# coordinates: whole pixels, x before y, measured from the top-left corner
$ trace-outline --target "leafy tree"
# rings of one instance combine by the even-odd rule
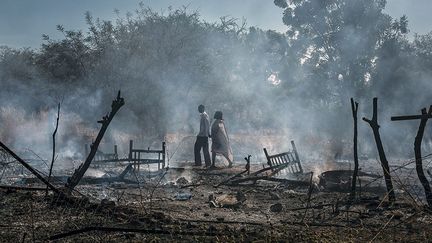
[[[64,34],[64,39],[60,41],[51,40],[46,34],[42,36],[47,43],[42,44],[41,53],[39,54],[36,62],[40,66],[41,70],[51,78],[57,80],[66,80],[71,81],[85,77],[87,67],[91,61],[91,57],[89,48],[86,44],[86,40],[81,31],[65,31],[61,24],[56,27],[60,32]]]
[[[295,49],[296,59],[303,63],[303,70],[310,73],[305,79],[307,90],[314,91],[306,95],[325,104],[336,104],[345,103],[351,95],[361,96],[371,80],[371,72],[373,68],[373,61],[376,56],[376,52],[382,42],[382,34],[387,32],[391,27],[391,18],[382,12],[385,6],[385,0],[328,0],[324,1],[318,0],[292,0],[287,3],[282,1],[275,1],[276,5],[284,8],[283,21],[289,28],[287,34],[291,48]]]
[[[18,49],[14,49],[4,46],[0,46],[0,80],[11,79],[16,80],[20,80],[24,82],[27,82],[33,79],[37,74],[37,69],[34,64],[36,57],[36,53],[32,50],[28,48]]]

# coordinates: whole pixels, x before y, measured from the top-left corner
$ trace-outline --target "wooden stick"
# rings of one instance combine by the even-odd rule
[[[424,115],[423,114],[421,115],[414,115],[398,116],[393,116],[391,117],[391,121],[397,121],[414,120],[418,120],[428,118],[432,118],[432,115],[426,115],[428,114]]]
[[[243,171],[233,176],[232,176],[225,180],[221,182],[214,186],[215,187],[217,188],[218,187],[240,176],[243,174],[247,173],[248,171],[247,169]]]
[[[56,126],[54,131],[52,135],[53,143],[52,159],[51,161],[48,178],[47,181],[49,182],[51,177],[53,166],[55,159],[55,147],[56,149],[55,143],[55,139],[58,128],[59,121],[60,109],[60,103],[58,103],[57,117],[56,122]],[[48,194],[48,185],[46,188],[46,197]]]

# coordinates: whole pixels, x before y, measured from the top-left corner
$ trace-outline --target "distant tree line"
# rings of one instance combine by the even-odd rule
[[[214,109],[223,110],[232,130],[247,131],[258,129],[304,128],[312,132],[318,130],[341,138],[350,123],[344,123],[349,115],[349,97],[356,97],[360,102],[360,110],[369,111],[371,97],[380,96],[390,112],[400,112],[409,113],[431,103],[428,91],[431,87],[432,68],[432,34],[416,35],[411,41],[407,36],[409,30],[407,17],[393,18],[383,12],[386,0],[274,0],[275,5],[285,10],[281,20],[287,27],[286,33],[247,27],[246,23],[230,18],[222,18],[216,23],[209,23],[201,19],[198,12],[191,12],[185,8],[170,10],[164,14],[156,12],[141,4],[133,14],[120,15],[113,21],[94,19],[89,12],[85,15],[89,30],[66,30],[60,25],[56,28],[63,34],[63,38],[56,40],[44,35],[44,42],[39,50],[0,47],[0,81],[4,90],[13,90],[18,87],[27,87],[37,90],[41,94],[51,94],[62,90],[66,94],[72,94],[78,90],[102,90],[102,100],[109,102],[116,90],[121,88],[125,93],[127,108],[133,114],[142,129],[160,136],[171,130],[182,130],[189,131],[193,129],[189,121],[198,103],[208,104]]]

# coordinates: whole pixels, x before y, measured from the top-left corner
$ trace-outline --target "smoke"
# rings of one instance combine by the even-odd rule
[[[157,13],[141,5],[135,15],[128,15],[114,22],[95,20],[88,16],[89,29],[88,38],[72,35],[56,42],[52,40],[33,54],[35,62],[30,63],[13,60],[18,67],[11,75],[4,54],[0,72],[2,87],[0,101],[3,105],[0,110],[0,139],[15,149],[31,148],[45,158],[51,158],[51,136],[55,126],[57,103],[61,102],[59,130],[57,135],[58,159],[65,166],[85,157],[85,144],[90,144],[97,134],[99,127],[96,121],[108,113],[117,90],[121,90],[126,103],[114,118],[99,149],[109,152],[116,143],[121,156],[126,156],[128,141],[132,138],[137,147],[159,148],[162,141],[168,141],[169,156],[173,161],[192,160],[194,136],[199,130],[198,104],[204,104],[211,118],[216,110],[223,111],[226,127],[230,136],[236,162],[251,153],[255,162],[265,162],[262,148],[266,147],[272,155],[291,149],[290,141],[295,140],[302,159],[324,162],[351,157],[352,123],[349,98],[354,97],[360,102],[359,117],[360,154],[376,157],[372,134],[366,123],[360,120],[363,115],[370,118],[372,111],[372,96],[379,96],[379,121],[385,149],[396,156],[410,156],[409,135],[416,133],[412,125],[391,123],[389,119],[391,115],[419,112],[412,107],[423,107],[428,99],[427,93],[415,100],[406,97],[405,87],[409,86],[411,96],[419,90],[413,86],[427,90],[430,75],[427,71],[412,77],[422,77],[414,86],[402,81],[387,95],[389,80],[394,77],[394,73],[384,71],[401,65],[373,48],[377,40],[364,37],[365,33],[374,33],[380,29],[371,23],[383,21],[374,15],[366,22],[361,24],[362,31],[353,23],[348,23],[337,35],[340,60],[324,62],[320,60],[323,50],[312,45],[310,40],[290,38],[289,34],[261,30],[253,27],[247,29],[234,20],[222,19],[220,23],[208,23],[200,19],[198,13],[183,9],[171,10],[165,14]],[[79,71],[67,80],[55,77],[50,67],[55,64],[76,67],[57,57],[64,55],[70,62],[79,64]],[[378,63],[360,66],[359,56]],[[347,6],[347,14],[358,6],[354,4]],[[397,80],[410,77],[411,73],[405,69],[406,73]],[[66,51],[55,47],[61,44]],[[88,47],[77,50],[75,46]],[[360,88],[355,85],[366,82]],[[352,77],[362,77],[358,81]],[[400,60],[405,56],[399,53]]]

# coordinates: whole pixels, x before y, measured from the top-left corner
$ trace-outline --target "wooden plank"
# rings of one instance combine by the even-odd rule
[[[417,120],[427,118],[432,118],[432,115],[427,115],[427,114],[425,115],[413,115],[397,116],[393,116],[391,117],[391,121],[396,121],[413,120]]]
[[[285,152],[284,153],[274,154],[276,155],[271,155],[268,157],[272,158],[284,156],[289,154],[292,152]]]

